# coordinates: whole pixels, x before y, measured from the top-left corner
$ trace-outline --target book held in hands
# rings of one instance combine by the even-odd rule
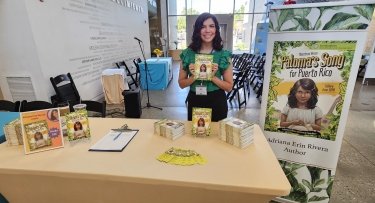
[[[205,54],[196,54],[195,57],[195,73],[198,73],[194,75],[195,79],[202,80],[212,80],[212,73],[213,55]]]

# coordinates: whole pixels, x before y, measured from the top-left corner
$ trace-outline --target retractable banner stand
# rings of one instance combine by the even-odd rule
[[[268,41],[263,94],[260,121],[269,142],[278,159],[280,164],[292,187],[290,194],[277,200],[284,202],[329,202],[342,140],[361,55],[363,51],[369,25],[374,11],[374,1],[343,1],[339,2],[305,4],[274,7],[270,12]]]

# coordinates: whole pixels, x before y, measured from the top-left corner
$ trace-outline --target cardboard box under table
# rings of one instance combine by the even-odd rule
[[[237,203],[246,202],[269,202],[272,198],[288,194],[290,190],[290,185],[259,126],[254,126],[254,143],[246,149],[240,149],[222,141],[217,137],[218,123],[212,122],[213,133],[211,137],[203,138],[197,138],[190,135],[191,129],[191,122],[185,122],[185,135],[174,141],[153,134],[153,123],[157,120],[143,119],[101,118],[89,118],[92,135],[91,141],[72,144],[66,143],[64,148],[28,155],[24,155],[23,146],[12,146],[0,145],[0,192],[11,202],[155,202],[176,202],[180,203],[203,202]],[[87,150],[111,129],[119,127],[126,123],[130,128],[139,129],[138,133],[122,152],[91,152]],[[209,161],[203,165],[184,166],[172,165],[157,161],[156,157],[172,147],[176,147],[195,150]]]
[[[172,58],[170,57],[161,57],[157,58],[153,58],[147,59],[148,74],[147,76],[148,82],[148,86],[149,90],[161,90],[166,89],[169,83],[172,78]],[[142,89],[146,89],[146,75],[145,66],[144,62],[140,62],[142,63],[139,63],[140,69],[140,76],[141,85]]]

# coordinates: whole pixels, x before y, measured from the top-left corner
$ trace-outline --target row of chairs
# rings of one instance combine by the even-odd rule
[[[55,77],[50,78],[51,83],[56,93],[57,94],[51,97],[52,104],[50,103],[52,107],[56,107],[61,103],[69,103],[70,109],[73,112],[73,106],[76,104],[82,103],[86,104],[86,109],[90,112],[100,113],[101,117],[106,117],[106,102],[104,101],[100,102],[88,100],[82,100],[78,91],[76,87],[73,79],[70,73],[62,74]],[[38,106],[38,102],[33,105]],[[41,101],[43,103],[47,103],[49,102]]]
[[[17,112],[23,112],[39,110],[45,109],[54,108],[58,106],[58,103],[52,103],[45,101],[25,101],[27,100],[13,102],[6,100],[0,100],[0,111]],[[86,104],[86,108],[89,112],[93,112],[96,113],[102,117],[106,117],[106,104],[105,102],[101,103],[92,101],[81,101],[82,104]],[[70,106],[71,111],[73,111],[73,105],[75,104],[69,104]]]
[[[128,66],[125,61],[121,61],[116,63],[117,68],[121,69],[122,67],[125,69],[127,76],[127,82],[129,86],[130,89],[132,89],[132,86],[135,86],[135,89],[139,87],[140,75],[140,70],[139,63],[140,63],[143,61],[139,58],[135,59],[133,59],[133,63],[135,67],[135,70],[132,71]]]
[[[50,78],[51,83],[57,95],[52,96],[51,99],[52,102],[57,103],[67,102],[72,105],[80,103],[87,103],[87,110],[91,111],[90,110],[98,112],[102,112],[102,116],[105,117],[106,115],[106,105],[107,107],[106,101],[98,102],[94,101],[82,100],[77,88],[72,77],[70,73],[62,74],[55,77]],[[139,58],[133,60],[134,65],[136,70],[129,68],[125,61],[122,61],[115,63],[118,69],[124,68],[126,72],[127,80],[130,89],[134,87],[135,89],[139,87],[140,74],[139,63],[143,61]],[[113,112],[109,114],[119,113],[123,114],[123,112]]]
[[[258,99],[261,95],[263,84],[263,77],[265,60],[265,56],[256,55],[252,54],[244,53],[241,55],[232,55],[233,72],[234,82],[233,87],[231,91],[227,93],[227,98],[230,103],[235,98],[237,98],[238,108],[241,108],[242,105],[246,106],[247,102],[247,98],[249,98],[251,90],[250,91],[251,86],[255,86],[253,88],[256,93]],[[241,97],[244,99],[241,101]]]
[[[106,101],[98,102],[96,101],[82,100],[77,88],[72,77],[70,73],[62,74],[55,77],[50,77],[50,80],[54,90],[55,90],[56,94],[51,97],[52,103],[44,101],[33,101],[29,102],[25,101],[19,101],[13,102],[5,100],[0,100],[0,111],[22,112],[29,111],[51,108],[56,107],[61,103],[69,103],[71,111],[73,110],[72,106],[79,103],[83,103],[87,105],[87,110],[98,113],[103,117],[107,116],[106,115]],[[140,74],[139,64],[142,60],[139,58],[132,60],[135,66],[135,70],[131,71],[127,65],[125,61],[117,62],[116,65],[119,68],[124,68],[128,77],[127,79],[129,87],[134,86],[136,88],[139,86]]]

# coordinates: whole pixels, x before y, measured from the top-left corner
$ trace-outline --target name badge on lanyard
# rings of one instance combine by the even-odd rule
[[[196,88],[196,95],[207,95],[207,87],[202,85],[197,85]]]

